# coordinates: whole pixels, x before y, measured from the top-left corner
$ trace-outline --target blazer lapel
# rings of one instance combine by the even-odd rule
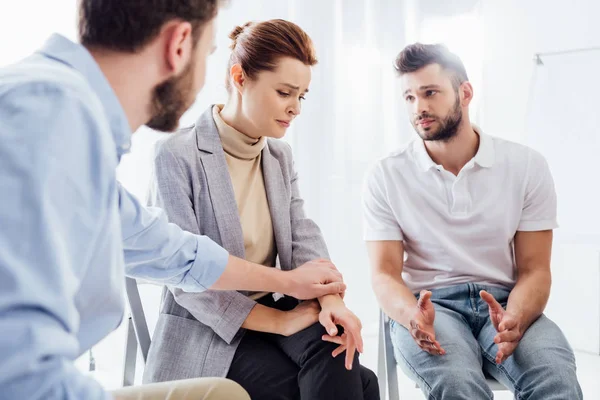
[[[245,253],[242,230],[240,222],[238,210],[225,156],[217,129],[212,116],[212,105],[200,118],[196,124],[197,144],[201,161],[208,186],[208,190],[221,240],[221,245],[233,255],[240,258],[245,258]]]
[[[267,140],[267,144],[262,152],[262,163],[263,175],[271,217],[273,225],[275,240],[281,267],[284,270],[290,269],[292,265],[292,241],[290,215],[290,189],[286,186],[279,161],[270,153]]]

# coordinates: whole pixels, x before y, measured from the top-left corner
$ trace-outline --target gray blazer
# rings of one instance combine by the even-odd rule
[[[182,129],[157,146],[153,183],[149,203],[164,208],[170,221],[193,233],[208,236],[235,256],[244,258],[245,254],[241,225],[223,148],[212,115],[212,106],[199,119],[194,126]],[[225,377],[244,332],[241,326],[256,302],[248,297],[251,292],[225,291],[208,291],[201,293],[188,293],[178,289],[165,288],[158,320],[153,336],[143,379],[144,383],[200,377]],[[298,187],[298,177],[294,170],[291,149],[285,142],[269,138],[262,154],[262,169],[273,226],[279,265],[282,270],[290,270],[316,258],[329,258],[325,242],[317,225],[305,215]]]

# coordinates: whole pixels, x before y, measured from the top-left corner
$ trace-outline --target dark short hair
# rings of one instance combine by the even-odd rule
[[[311,37],[295,23],[281,19],[274,19],[261,22],[249,22],[241,26],[235,27],[228,37],[233,41],[230,47],[232,51],[228,65],[226,85],[230,90],[229,71],[233,64],[239,63],[247,77],[253,80],[260,71],[273,71],[277,66],[277,61],[283,57],[291,57],[311,67],[317,63],[316,54]]]
[[[163,25],[170,20],[180,20],[190,22],[192,27],[194,42],[198,40],[204,24],[214,18],[223,2],[222,0],[79,0],[78,33],[80,42],[86,46],[92,46],[127,52],[135,52],[141,49],[158,35]]]
[[[429,44],[415,43],[404,48],[395,59],[394,67],[400,75],[413,72],[432,64],[438,64],[445,70],[451,72],[453,79],[453,86],[456,88],[469,79],[463,63],[459,57],[453,53],[449,51],[447,47],[441,44]]]

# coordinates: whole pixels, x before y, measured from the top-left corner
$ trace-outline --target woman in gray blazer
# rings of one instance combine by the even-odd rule
[[[287,20],[273,20],[239,26],[230,34],[232,51],[227,77],[228,103],[210,107],[192,127],[183,129],[159,144],[155,161],[155,177],[150,203],[165,208],[170,221],[191,232],[207,235],[234,255],[265,265],[290,270],[306,263],[318,263],[328,258],[327,248],[318,226],[305,215],[289,145],[279,139],[298,115],[311,79],[311,68],[316,62],[312,41],[302,29]],[[198,294],[170,288],[164,290],[160,315],[154,335],[144,376],[144,382],[214,376],[227,377],[241,384],[254,399],[379,399],[376,375],[359,364],[357,351],[363,351],[359,319],[346,308],[340,295],[330,295],[304,302],[275,293],[229,292],[208,291]]]

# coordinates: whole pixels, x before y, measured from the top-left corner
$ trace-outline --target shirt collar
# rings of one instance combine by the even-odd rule
[[[416,160],[419,165],[423,171],[427,171],[432,168],[437,167],[437,164],[432,160],[427,151],[425,147],[423,139],[418,139],[413,142],[413,147]]]
[[[49,58],[52,58],[69,66],[81,73],[98,97],[105,111],[119,156],[129,151],[131,144],[131,130],[125,113],[115,93],[97,63],[88,51],[82,45],[75,43],[61,35],[55,33],[46,42],[38,52]]]
[[[483,133],[483,131],[477,126],[473,124],[472,126],[474,130],[480,137],[479,146],[478,150],[473,159],[473,162],[484,168],[488,168],[492,167],[495,159],[495,153],[493,139],[489,136]],[[438,166],[430,157],[425,147],[423,140],[415,140],[413,147],[415,152],[415,157],[417,162],[425,172],[434,167],[437,168]]]
[[[493,138],[487,135],[476,125],[471,125],[480,138],[479,147],[477,152],[474,158],[474,162],[482,167],[486,168],[490,168],[493,166],[495,159],[495,151],[494,147]]]

